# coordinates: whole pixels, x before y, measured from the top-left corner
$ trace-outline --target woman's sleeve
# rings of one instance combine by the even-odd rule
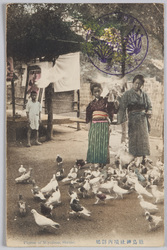
[[[126,120],[127,122],[127,116],[126,111],[128,104],[128,93],[126,92],[121,96],[123,97],[120,97],[118,101],[119,101],[119,106],[117,116],[117,124],[121,124],[125,122]]]
[[[107,111],[111,122],[112,122],[114,114],[116,113],[116,109],[114,103],[115,102],[108,102],[107,105]]]
[[[92,112],[90,104],[89,104],[86,109],[86,123],[87,123],[91,122],[92,118]]]
[[[151,101],[148,95],[145,93],[146,99],[146,111],[149,111],[147,110],[152,111],[152,106]]]

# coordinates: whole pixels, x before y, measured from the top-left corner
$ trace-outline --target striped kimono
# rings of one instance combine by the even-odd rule
[[[132,87],[131,89],[125,92],[122,96],[120,100],[120,105],[117,116],[118,124],[120,124],[126,121],[127,119],[127,112],[128,114],[128,126],[129,148],[129,153],[136,157],[150,155],[149,137],[149,133],[150,127],[147,115],[146,114],[147,111],[152,111],[152,106],[149,98],[147,94],[141,90],[140,94],[138,94]]]
[[[109,122],[112,121],[115,109],[114,108],[114,103],[112,102],[108,102],[107,98],[100,97],[100,99],[94,99],[92,102],[91,101],[87,107],[86,112],[86,123],[91,123],[88,137],[88,141],[87,162],[90,163],[94,163],[105,164],[109,163],[110,159],[109,154]]]

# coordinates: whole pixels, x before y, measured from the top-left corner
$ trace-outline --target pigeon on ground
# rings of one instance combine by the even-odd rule
[[[57,168],[56,175],[56,179],[59,181],[63,179],[64,178],[64,174],[63,161],[62,156],[61,158],[58,154],[57,156],[56,159],[58,170]]]
[[[157,205],[155,205],[151,203],[144,200],[142,195],[138,195],[138,197],[140,200],[140,205],[145,211],[146,212],[148,210],[153,211],[157,211],[158,209]]]
[[[99,177],[101,174],[100,170],[98,169],[96,170],[91,171],[91,176],[94,178]]]
[[[49,205],[49,206],[42,202],[40,204],[41,213],[45,216],[49,218],[52,216],[53,205]]]
[[[113,183],[113,191],[114,191],[116,195],[115,199],[116,198],[119,196],[121,196],[122,200],[123,198],[123,194],[129,194],[130,192],[131,191],[122,188],[118,186],[118,181],[113,181],[114,185]]]
[[[22,164],[18,170],[20,174],[22,174],[26,173],[26,168],[22,167],[24,166]]]
[[[109,166],[108,169],[108,175],[112,175],[116,174],[115,169],[113,167]]]
[[[46,195],[54,190],[56,190],[56,188],[58,185],[58,183],[56,179],[56,175],[54,174],[53,173],[53,177],[47,185],[41,189],[41,192],[45,195]]]
[[[86,179],[84,183],[78,190],[81,192],[82,192],[83,196],[83,198],[87,197],[85,196],[88,195],[91,187],[89,181],[89,179]]]
[[[65,178],[61,181],[64,182],[69,181],[73,179],[73,180],[77,178],[78,169],[76,165],[74,165],[74,166],[70,171],[66,178]]]
[[[160,216],[151,215],[150,212],[146,211],[145,213],[146,219],[149,223],[149,230],[155,229],[162,220],[162,217]]]
[[[75,199],[79,200],[78,197],[77,192],[73,191],[73,192],[70,193],[72,194],[68,193],[69,194],[71,199]]]
[[[70,195],[74,192],[77,192],[77,188],[78,189],[80,184],[75,180],[71,180],[68,191],[69,196]]]
[[[30,183],[31,174],[32,170],[32,168],[29,168],[28,172],[26,173],[24,173],[19,177],[15,179],[16,183]]]
[[[89,184],[92,185],[97,184],[95,183],[100,183],[100,182],[102,178],[102,176],[98,176],[100,177],[96,177],[89,180]]]
[[[164,170],[164,164],[160,161],[159,157],[157,161],[156,160],[156,165],[158,168],[159,169],[162,171]]]
[[[18,205],[19,210],[19,214],[21,217],[25,216],[27,212],[26,207],[26,202],[24,200],[22,195],[20,193],[19,198],[19,199],[17,203]]]
[[[91,189],[93,193],[97,193],[98,189],[99,190],[101,183],[100,183],[102,179],[102,176],[100,176],[89,180],[89,183],[91,187]]]
[[[102,189],[108,191],[110,193],[111,193],[111,189],[112,191],[114,185],[114,181],[112,177],[111,180],[103,183],[100,185],[99,189]]]
[[[79,169],[83,167],[86,163],[83,159],[76,159],[75,165],[78,166]]]
[[[149,158],[148,157],[144,157],[141,163],[143,165],[147,166],[152,167],[152,165],[153,161]]]
[[[143,175],[147,174],[148,168],[141,164],[140,165],[140,173]]]
[[[58,186],[57,185],[56,189],[48,199],[45,204],[48,206],[61,203],[61,196],[60,191]]]
[[[156,200],[155,199],[155,203],[159,203],[157,202],[162,201],[164,200],[164,192],[159,191],[157,187],[157,185],[151,185],[150,188],[151,186],[153,196],[154,196]]]
[[[119,159],[121,166],[122,167],[124,167],[130,163],[134,158],[128,151],[129,151],[128,148],[128,147],[125,142],[123,142],[120,147],[115,157],[117,159]]]
[[[98,191],[95,196],[96,200],[97,201],[93,204],[97,204],[100,200],[101,201],[105,202],[107,200],[114,199],[114,197],[103,193],[100,191]]]
[[[69,213],[71,214],[75,214],[76,213],[83,214],[87,216],[90,216],[91,212],[86,209],[86,208],[79,204],[79,200],[78,197],[77,199],[75,195],[71,195],[71,199],[70,204],[72,210],[73,211]]]
[[[31,213],[33,213],[35,221],[37,225],[44,228],[49,227],[53,227],[51,228],[58,229],[60,227],[59,223],[55,222],[52,220],[48,218],[47,218],[44,216],[40,214],[34,209],[33,210],[32,208]]]
[[[154,196],[145,189],[147,188],[145,188],[139,183],[138,178],[134,178],[130,181],[133,181],[135,185],[134,187],[135,187],[136,192],[140,195],[145,195],[149,197],[153,197]]]
[[[126,170],[120,169],[116,169],[115,172],[116,174],[115,175],[117,179],[121,179],[125,177],[126,175]]]
[[[59,182],[60,181],[64,178],[64,169],[62,168],[60,169],[58,169],[56,173],[56,178]]]
[[[57,155],[56,160],[58,166],[62,165],[63,161],[62,157],[59,155]]]
[[[152,184],[158,183],[159,182],[161,177],[161,173],[159,169],[158,169],[155,165],[152,169],[147,172],[148,178]]]
[[[33,189],[32,187],[31,191],[35,199],[38,199],[42,201],[45,201],[46,199],[43,194],[40,190],[38,186],[36,184],[35,180],[32,180]]]

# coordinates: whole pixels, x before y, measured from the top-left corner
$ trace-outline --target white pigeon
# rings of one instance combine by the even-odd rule
[[[100,176],[101,173],[99,169],[95,170],[91,172],[91,176],[95,178]]]
[[[91,187],[89,183],[89,179],[85,179],[85,181],[83,185],[78,189],[81,193],[82,191],[83,197],[84,199],[87,194],[88,196]]]
[[[159,169],[162,171],[164,170],[164,164],[160,161],[159,157],[157,161],[156,160],[156,165],[158,168]]]
[[[158,202],[163,200],[164,198],[164,192],[159,191],[157,187],[157,185],[150,185],[152,192],[153,196],[156,198],[155,203],[159,203]]]
[[[132,170],[129,170],[129,173],[126,175],[127,181],[126,179],[126,184],[129,185],[130,185],[134,184],[137,178],[135,173],[134,172],[130,172]]]
[[[51,227],[55,229],[58,229],[60,227],[59,223],[55,222],[52,220],[48,218],[47,218],[44,216],[40,214],[34,209],[33,210],[32,208],[31,213],[33,213],[35,221],[38,226],[46,228],[44,227]]]
[[[114,182],[113,187],[113,191],[114,191],[116,195],[116,199],[118,196],[122,196],[120,197],[123,198],[123,194],[128,194],[129,192],[129,190],[126,190],[118,186],[118,181],[112,181]]]
[[[100,181],[102,177],[100,175],[99,177],[93,178],[89,180],[89,184],[92,185],[97,184],[95,183],[99,183],[99,181]]]
[[[22,167],[24,166],[22,164],[18,170],[20,174],[26,173],[26,168]]]
[[[111,178],[111,180],[101,184],[99,188],[102,189],[103,189],[109,192],[110,193],[113,188],[114,184],[114,180]]]
[[[151,230],[156,228],[158,224],[162,221],[162,217],[160,216],[151,215],[150,212],[146,211],[145,213],[146,219],[149,223],[149,229]]]
[[[96,183],[91,186],[92,190],[92,191],[95,195],[98,191],[100,187],[100,183],[98,182]]]
[[[73,199],[77,199],[78,201],[78,197],[77,192],[74,191],[70,194],[69,194],[72,200]]]
[[[53,173],[53,177],[48,184],[41,189],[41,191],[43,194],[47,194],[51,192],[52,190],[56,190],[56,188],[58,185],[58,183],[56,179],[56,175],[54,174]]]
[[[84,175],[86,178],[87,175],[91,175],[91,171],[92,170],[88,169],[84,171]]]
[[[149,178],[151,179],[151,183],[154,184],[156,181],[159,182],[161,177],[160,169],[159,171],[158,167],[154,166],[153,169],[149,170],[147,174],[148,174]]]
[[[48,199],[45,204],[48,206],[53,205],[56,203],[61,203],[61,196],[60,191],[58,187],[58,185],[56,189]]]
[[[115,173],[115,169],[113,167],[109,166],[108,169],[107,173],[108,171],[108,175],[111,175],[109,174],[114,175]]]
[[[115,170],[117,178],[118,179],[119,178],[120,179],[126,176],[126,170],[121,169],[117,169]]]
[[[16,183],[24,183],[29,182],[29,181],[31,177],[32,168],[29,168],[28,172],[26,173],[24,173],[19,177],[15,179]]]
[[[129,151],[127,146],[125,142],[123,142],[120,147],[116,155],[116,159],[120,159],[121,166],[125,166],[125,165],[130,163],[134,158],[128,151]]]
[[[134,178],[130,180],[133,181],[135,185],[135,189],[138,194],[141,195],[146,195],[150,197],[152,197],[154,196],[145,189],[147,188],[145,188],[139,183],[138,178]]]
[[[69,181],[73,179],[73,180],[77,178],[78,169],[76,165],[74,165],[73,169],[72,167],[69,173],[66,178],[65,178],[61,181],[64,182]]]
[[[145,211],[146,212],[148,210],[153,211],[158,210],[158,209],[157,205],[155,205],[151,203],[144,200],[142,195],[138,195],[138,197],[140,200],[140,205]]]

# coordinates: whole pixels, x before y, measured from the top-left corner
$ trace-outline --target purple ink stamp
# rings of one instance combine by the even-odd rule
[[[103,16],[97,19],[95,23],[92,25],[87,34],[86,43],[87,54],[89,58],[91,63],[99,70],[105,73],[112,75],[122,75],[127,74],[133,71],[141,65],[145,58],[147,54],[148,50],[148,37],[145,29],[141,23],[137,19],[130,15],[120,12],[115,12]]]

